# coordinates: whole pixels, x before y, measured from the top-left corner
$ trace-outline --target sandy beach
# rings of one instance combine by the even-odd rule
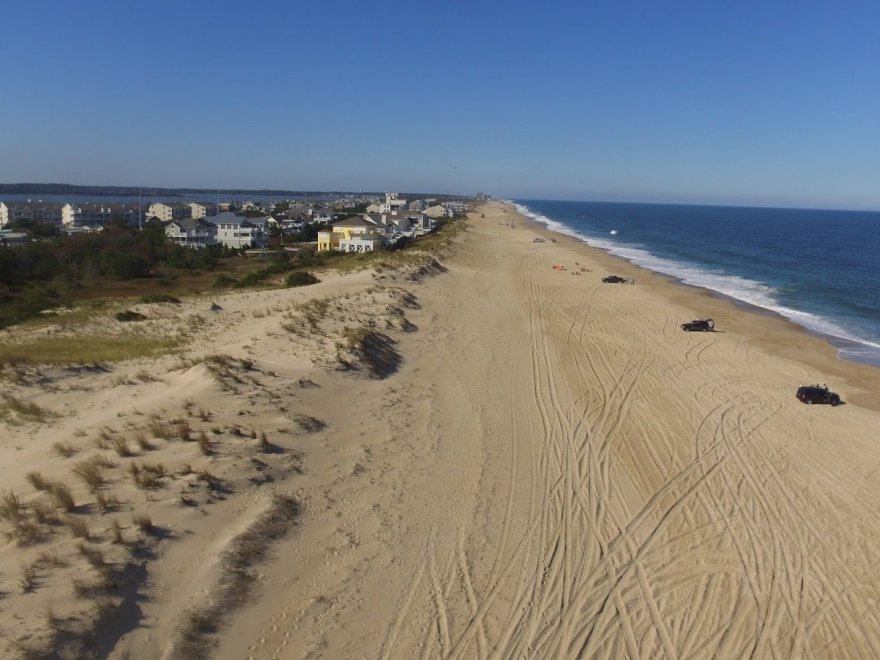
[[[880,369],[838,360],[832,346],[779,317],[753,313],[702,290],[679,284],[531,223],[506,204],[490,201],[471,213],[451,248],[425,267],[319,275],[321,282],[308,287],[222,294],[169,305],[128,306],[147,315],[144,332],[178,339],[182,348],[161,358],[79,367],[5,365],[3,372],[4,415],[0,415],[0,528],[0,650],[11,657],[52,649],[60,657],[163,658],[597,658],[880,657],[880,623],[873,608],[880,596],[880,520],[874,506],[880,499]],[[7,345],[48,335],[100,337],[116,332],[106,318],[66,323],[62,315],[53,325],[3,331]],[[827,383],[847,404],[835,407],[802,404],[793,396],[799,384]],[[705,316],[716,320],[717,333],[684,333],[680,323]],[[635,280],[632,284],[602,284],[612,272]]]

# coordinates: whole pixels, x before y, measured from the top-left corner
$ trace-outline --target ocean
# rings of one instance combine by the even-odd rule
[[[687,284],[708,289],[740,303],[781,315],[833,343],[842,359],[880,365],[880,212],[682,205],[532,200],[511,200],[523,214],[561,233],[570,235],[648,269],[677,278]]]

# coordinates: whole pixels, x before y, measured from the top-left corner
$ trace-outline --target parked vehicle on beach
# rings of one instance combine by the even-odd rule
[[[610,275],[602,278],[602,282],[607,283],[631,283],[628,279],[620,276],[614,275]]]
[[[799,387],[796,393],[796,397],[802,402],[806,404],[829,404],[833,406],[838,406],[841,402],[839,395],[829,390],[825,385],[818,385],[803,386]]]
[[[684,331],[714,331],[715,325],[714,321],[711,319],[697,319],[682,324],[681,327]]]

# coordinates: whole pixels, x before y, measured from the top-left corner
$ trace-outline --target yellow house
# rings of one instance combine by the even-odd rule
[[[318,233],[318,251],[339,250],[347,252],[361,252],[370,251],[383,244],[384,229],[358,216],[353,216],[332,225],[332,231],[323,231]]]

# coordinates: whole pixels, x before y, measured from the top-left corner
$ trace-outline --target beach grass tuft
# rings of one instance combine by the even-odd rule
[[[56,507],[52,500],[45,497],[33,501],[30,506],[35,521],[41,525],[54,525],[60,522],[56,513]],[[51,495],[51,489],[55,485],[51,482],[48,489]]]
[[[57,507],[69,513],[74,511],[76,507],[72,493],[69,487],[63,483],[59,482],[53,482],[50,490],[50,494]]]
[[[74,537],[89,541],[91,538],[91,534],[87,523],[84,519],[71,516],[65,522]]]
[[[184,420],[179,420],[174,426],[174,435],[181,441],[190,441],[191,439],[192,429],[188,421]]]
[[[174,431],[172,427],[166,422],[157,416],[151,416],[147,426],[147,430],[152,436],[152,437],[168,441],[173,437]]]
[[[105,493],[101,491],[98,491],[95,496],[96,500],[96,504],[99,510],[104,513],[115,510],[119,507],[120,503],[117,497],[114,493]]]
[[[18,425],[30,422],[43,422],[55,415],[49,411],[32,402],[26,402],[12,395],[4,393],[0,397],[0,421],[13,425]]]
[[[92,461],[87,460],[78,462],[72,471],[92,492],[97,491],[104,483],[104,479],[98,466]]]
[[[204,431],[203,430],[198,433],[197,439],[199,447],[202,454],[208,456],[213,455],[214,452],[212,443]]]
[[[135,435],[135,442],[138,446],[141,451],[149,451],[155,448],[149,441],[146,436],[142,431],[138,431]]]
[[[81,543],[78,546],[78,550],[80,554],[93,568],[102,569],[105,565],[105,558],[103,552],[98,549]]]
[[[22,593],[31,593],[34,589],[37,576],[37,570],[35,564],[31,563],[32,564],[26,564],[22,566],[22,573],[19,579],[19,586]]]
[[[114,518],[111,526],[112,536],[112,543],[120,545],[125,543],[124,539],[122,526],[117,518]]]
[[[34,471],[27,473],[26,479],[37,491],[49,491],[51,488],[52,482],[44,478],[40,472]]]
[[[150,516],[145,514],[139,514],[133,517],[133,523],[143,534],[151,535],[155,533],[156,529]]]
[[[113,437],[110,442],[111,447],[114,449],[118,456],[123,457],[130,457],[132,453],[129,447],[128,442],[124,437]]]
[[[78,451],[71,443],[62,441],[56,441],[52,446],[53,451],[58,455],[65,458],[68,458],[74,455]]]
[[[0,495],[0,518],[14,524],[24,519],[25,515],[25,507],[22,500],[11,490]]]

